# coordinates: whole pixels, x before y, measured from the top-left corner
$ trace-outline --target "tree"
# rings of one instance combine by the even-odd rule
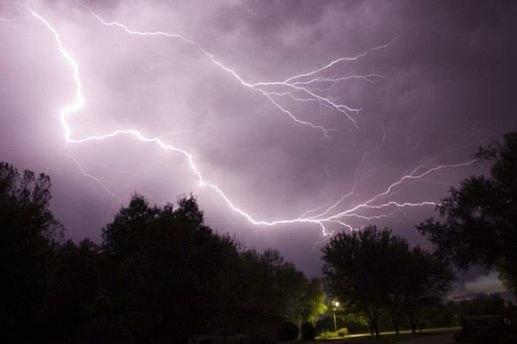
[[[277,250],[269,249],[260,254],[253,250],[249,250],[241,252],[241,260],[239,278],[240,282],[236,292],[242,297],[239,297],[239,309],[248,314],[252,314],[256,317],[267,316],[278,316],[286,320],[298,323],[305,321],[315,321],[318,314],[324,312],[324,296],[318,279],[308,280],[302,272],[298,271],[292,263],[285,262]]]
[[[474,176],[464,180],[458,188],[451,188],[449,196],[443,199],[438,209],[441,221],[430,219],[416,227],[436,246],[440,255],[449,259],[459,268],[465,269],[478,264],[488,268],[495,267],[499,270],[500,276],[509,288],[517,294],[517,132],[505,134],[503,143],[497,143],[487,147],[482,147],[476,156],[481,159],[491,161],[490,177],[480,176]]]
[[[318,315],[323,314],[327,312],[327,307],[325,301],[326,296],[322,289],[321,280],[317,278],[313,278],[305,283],[303,287],[303,296],[301,302],[301,309],[300,314],[303,321],[309,322],[314,325],[318,319]]]
[[[406,308],[407,298],[409,263],[411,260],[411,253],[405,240],[395,237],[391,245],[385,253],[383,258],[384,262],[390,266],[389,274],[385,275],[383,283],[385,288],[386,298],[384,305],[387,312],[391,320],[396,334],[399,335],[400,327]]]
[[[382,310],[387,304],[389,298],[400,292],[396,282],[400,277],[397,271],[401,252],[407,251],[407,241],[392,235],[389,229],[379,230],[374,226],[370,226],[359,232],[347,233],[343,232],[335,236],[322,250],[324,263],[323,270],[333,294],[339,297],[342,302],[348,301],[347,309],[362,311],[368,319],[372,331],[379,337],[379,318]]]
[[[51,182],[49,177],[43,174],[37,176],[32,172],[27,170],[21,173],[11,165],[4,163],[0,163],[0,293],[1,301],[0,322],[2,326],[2,335],[7,336],[14,335],[18,338],[31,334],[35,335],[40,332],[45,320],[47,305],[47,293],[49,292],[48,271],[53,258],[53,250],[62,233],[62,228],[53,215],[49,208]]]
[[[423,250],[419,247],[415,247],[411,251],[409,259],[404,265],[405,274],[404,283],[404,306],[409,318],[412,332],[416,334],[416,327],[419,322],[422,311],[425,306],[431,306],[441,301],[445,295],[450,289],[453,276],[447,265],[437,257]]]
[[[253,250],[243,250],[229,235],[220,235],[204,224],[203,214],[193,196],[180,198],[177,205],[153,206],[142,196],[134,195],[127,207],[122,207],[113,220],[102,231],[102,244],[98,245],[87,239],[77,243],[62,240],[62,228],[49,210],[50,194],[50,178],[43,174],[36,176],[30,170],[20,173],[11,165],[0,163],[0,342],[107,342],[185,342],[189,334],[232,328],[250,328],[272,320],[300,322],[313,319],[321,309],[322,292],[318,280],[309,280],[291,263],[284,261],[278,251],[270,250],[259,253]]]
[[[52,291],[48,296],[49,308],[48,333],[57,337],[64,337],[74,335],[78,327],[99,317],[105,315],[105,310],[98,311],[98,297],[102,293],[104,274],[104,258],[101,254],[98,246],[87,238],[76,244],[70,240],[55,248],[54,262],[49,274]]]
[[[137,338],[144,340],[183,340],[188,334],[211,331],[215,329],[244,327],[265,318],[272,317],[298,322],[311,318],[318,309],[320,296],[319,284],[308,280],[292,263],[285,262],[277,250],[269,250],[259,253],[253,250],[240,250],[239,245],[226,235],[218,235],[204,224],[203,215],[194,197],[180,198],[177,208],[170,204],[163,207],[151,206],[145,198],[136,194],[127,207],[120,209],[113,222],[107,225],[103,231],[103,250],[111,261],[113,278],[107,283],[115,314],[121,327],[129,330]]]
[[[238,252],[235,244],[229,237],[217,235],[203,223],[203,215],[193,197],[180,199],[178,208],[168,205],[162,208],[150,205],[142,196],[135,195],[127,208],[122,208],[111,223],[103,231],[103,248],[111,256],[114,276],[111,286],[111,293],[116,311],[116,315],[124,328],[128,329],[138,338],[145,340],[175,339],[180,341],[193,333],[228,327],[228,323],[236,317],[232,303],[235,299],[235,288],[238,284],[236,269],[238,265]]]

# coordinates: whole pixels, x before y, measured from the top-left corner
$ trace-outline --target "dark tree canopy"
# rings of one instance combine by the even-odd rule
[[[31,171],[26,170],[21,173],[13,166],[0,161],[0,189],[1,223],[2,227],[13,232],[16,227],[18,233],[23,230],[25,234],[30,234],[40,236],[50,241],[60,237],[62,233],[62,227],[54,217],[49,208],[51,197],[50,189],[51,185],[50,177],[44,174],[40,174],[37,176]]]
[[[128,205],[121,208],[112,221],[102,231],[102,242],[98,245],[86,238],[78,243],[62,240],[62,228],[49,210],[50,192],[50,178],[42,174],[36,177],[30,170],[20,173],[11,165],[0,163],[0,302],[0,342],[105,343],[121,342],[138,343],[186,342],[189,335],[223,329],[249,329],[269,321],[282,322],[314,321],[324,299],[318,280],[309,280],[291,263],[285,261],[276,250],[267,250],[262,253],[244,249],[229,236],[218,234],[204,223],[203,214],[193,196],[179,198],[177,206],[168,204],[163,207],[152,205],[142,196],[134,195]]]
[[[110,254],[114,267],[112,285],[113,303],[120,314],[121,326],[131,329],[138,337],[145,338],[161,337],[184,338],[189,334],[219,326],[233,316],[232,305],[236,296],[233,289],[238,283],[235,272],[238,265],[238,252],[234,243],[229,237],[217,235],[209,228],[203,224],[203,217],[193,197],[181,199],[178,208],[168,205],[162,208],[150,205],[142,196],[135,195],[127,208],[122,208],[111,223],[103,230],[103,249]]]
[[[436,245],[438,252],[445,257],[449,258],[456,266],[466,269],[473,265],[482,265],[486,267],[497,267],[502,278],[513,291],[517,293],[517,132],[504,135],[504,142],[481,148],[477,155],[481,159],[493,162],[489,177],[483,175],[470,177],[462,182],[459,188],[451,188],[449,196],[442,200],[439,210],[441,221],[430,219],[418,226],[419,230]]]
[[[1,305],[0,322],[7,336],[21,332],[39,332],[43,326],[43,316],[47,308],[46,296],[49,291],[48,278],[48,270],[53,258],[53,250],[61,234],[61,226],[55,219],[49,209],[50,193],[50,178],[43,174],[36,176],[33,172],[25,171],[21,173],[11,165],[0,162],[0,289]]]
[[[436,256],[427,252],[419,247],[416,247],[411,250],[406,262],[399,268],[404,274],[402,289],[404,294],[403,303],[405,309],[409,317],[409,322],[413,333],[416,333],[416,326],[420,323],[420,319],[423,311],[426,306],[431,306],[440,302],[451,288],[451,284],[454,277],[451,271],[443,261]]]
[[[386,279],[393,277],[392,273],[396,267],[396,256],[407,249],[407,244],[399,238],[392,235],[390,230],[379,230],[374,226],[370,226],[361,231],[348,234],[343,232],[333,237],[328,245],[323,248],[323,256],[324,264],[323,271],[328,280],[333,294],[348,302],[348,307],[365,313],[374,332],[379,336],[379,329],[378,324],[381,311],[386,302],[392,286]]]
[[[346,303],[345,307],[350,311],[363,313],[368,319],[372,332],[379,334],[379,321],[383,313],[387,313],[391,319],[394,329],[398,334],[399,326],[404,318],[408,319],[414,331],[420,313],[425,303],[438,302],[449,289],[452,276],[444,264],[437,258],[419,248],[410,249],[406,241],[398,236],[394,236],[389,229],[378,230],[375,226],[370,226],[359,232],[347,233],[343,232],[332,238],[330,242],[323,250],[323,257],[324,263],[323,271],[329,283],[332,293]]]
[[[121,327],[130,329],[138,339],[173,338],[182,341],[190,334],[210,331],[216,329],[245,327],[263,317],[275,316],[285,320],[300,321],[313,319],[320,299],[319,284],[310,281],[291,263],[285,262],[276,250],[266,250],[262,255],[253,250],[241,250],[236,242],[227,235],[220,235],[204,224],[203,216],[194,197],[181,198],[176,208],[170,204],[163,207],[152,206],[141,196],[135,195],[127,207],[120,209],[113,222],[107,225],[103,232],[103,249],[112,261],[113,275],[109,288]]]

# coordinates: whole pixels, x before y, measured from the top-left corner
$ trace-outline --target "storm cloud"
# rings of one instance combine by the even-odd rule
[[[64,45],[78,63],[86,103],[83,109],[69,117],[72,137],[79,138],[133,128],[191,153],[206,180],[219,186],[237,206],[260,220],[294,219],[309,209],[330,205],[351,189],[357,179],[356,193],[339,206],[344,209],[365,201],[420,165],[425,168],[468,161],[477,147],[517,128],[515,101],[517,6],[513,1],[484,2],[464,1],[168,1],[56,1],[39,1],[30,5],[57,29]],[[231,232],[247,246],[276,248],[310,274],[318,274],[321,228],[314,224],[267,226],[251,225],[210,188],[200,187],[186,157],[124,135],[101,141],[67,145],[59,115],[60,108],[72,101],[76,93],[71,66],[65,61],[50,30],[30,14],[30,8],[18,2],[0,1],[0,116],[0,158],[22,168],[48,172],[53,181],[53,209],[72,238],[99,237],[102,228],[135,191],[158,203],[174,202],[179,194],[196,193],[209,223],[222,232]],[[235,76],[220,68],[202,51],[207,52],[249,83],[279,81],[320,68],[339,58],[368,53],[355,61],[343,61],[324,71],[324,76],[377,75],[370,79],[352,78],[330,85],[322,83],[318,92],[359,110],[356,127],[347,117],[321,102],[296,100],[282,95],[273,99],[301,119],[331,129],[327,138],[321,130],[294,121],[260,93],[244,86]],[[441,170],[419,181],[405,183],[389,198],[401,202],[437,201],[445,196],[449,187],[468,175],[484,172],[484,166],[474,165],[462,168]],[[413,225],[434,214],[433,206],[400,209],[388,218],[369,221],[349,219],[355,229],[370,223],[391,227],[414,243],[423,243]],[[195,44],[176,38],[130,35],[119,27],[103,25],[91,11],[109,22],[119,22],[136,31],[160,31],[178,34]],[[390,42],[383,49],[367,50]],[[341,230],[335,223],[328,229]]]

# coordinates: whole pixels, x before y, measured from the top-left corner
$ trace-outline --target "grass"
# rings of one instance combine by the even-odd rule
[[[416,334],[412,334],[410,330],[401,330],[399,336],[396,335],[394,331],[389,331],[381,332],[381,337],[379,338],[372,336],[368,333],[354,334],[350,334],[343,337],[338,337],[336,332],[328,332],[329,337],[324,339],[319,337],[317,338],[316,343],[331,343],[341,341],[344,343],[354,344],[385,343],[398,343],[413,337],[420,337],[424,335],[431,335],[435,334],[457,332],[462,328],[460,327],[444,327],[440,328],[424,329],[421,334],[419,330]]]

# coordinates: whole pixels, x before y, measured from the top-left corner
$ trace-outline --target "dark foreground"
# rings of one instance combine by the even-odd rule
[[[460,329],[458,328],[445,328],[441,329],[429,330],[422,334],[412,334],[407,332],[403,332],[398,336],[390,332],[383,333],[380,338],[375,338],[368,334],[362,334],[350,335],[341,339],[336,339],[318,340],[314,343],[336,343],[359,344],[395,343],[412,344],[450,344],[454,343],[454,337],[459,333]]]

